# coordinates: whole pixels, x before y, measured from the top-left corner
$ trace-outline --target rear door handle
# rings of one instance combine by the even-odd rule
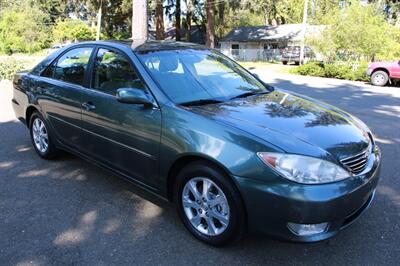
[[[96,109],[96,106],[91,102],[86,102],[82,104],[82,107],[87,111],[92,111]]]

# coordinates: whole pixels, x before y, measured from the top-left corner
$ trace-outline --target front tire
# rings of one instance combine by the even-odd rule
[[[53,143],[53,139],[48,129],[49,128],[43,118],[39,112],[34,112],[31,116],[29,126],[32,143],[35,150],[39,156],[45,159],[52,159],[57,156],[59,152]]]
[[[372,73],[371,78],[371,83],[376,86],[384,86],[388,83],[389,79],[389,75],[384,71],[380,70]]]
[[[177,178],[177,187],[174,197],[178,213],[184,225],[193,236],[202,241],[208,244],[216,246],[224,245],[239,240],[242,236],[244,232],[246,219],[245,210],[240,195],[232,181],[221,171],[217,168],[206,163],[196,162],[188,165],[180,172]]]

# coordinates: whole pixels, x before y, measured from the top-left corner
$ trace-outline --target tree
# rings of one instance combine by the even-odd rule
[[[175,33],[176,41],[180,41],[181,37],[180,38],[181,20],[181,0],[174,0],[176,1],[175,6]]]
[[[186,17],[185,21],[186,27],[185,26],[186,32],[186,41],[190,42],[191,40],[191,29],[192,17],[192,13],[193,5],[192,0],[186,0]]]
[[[57,19],[63,19],[67,17],[70,10],[69,7],[73,6],[71,2],[70,4],[71,1],[67,0],[35,0],[37,1],[32,0],[32,2],[37,4],[37,5],[44,13],[49,14],[49,22],[54,23],[55,23]]]
[[[367,60],[367,61],[379,59],[394,59],[400,56],[400,30],[386,22],[382,12],[376,9],[374,5],[361,5],[359,1],[352,0],[344,9],[334,9],[327,15],[323,21],[327,26],[319,39],[309,39],[308,42],[322,52],[328,60]]]
[[[205,5],[206,11],[207,21],[206,40],[206,45],[211,48],[214,48],[215,46],[215,34],[214,23],[215,9],[215,5],[213,1],[214,0],[206,0],[206,7]]]
[[[53,37],[56,42],[64,43],[68,41],[77,41],[94,40],[95,34],[93,30],[86,24],[81,20],[68,18],[64,20],[60,19],[57,20],[55,25],[53,29]]]
[[[1,19],[0,20],[0,49],[3,53],[10,54],[18,52],[25,52],[32,53],[48,46],[50,42],[49,30],[45,23],[48,18],[43,12],[36,8],[27,5],[22,9],[9,9],[3,10]]]
[[[163,40],[164,38],[164,17],[163,15],[164,11],[163,4],[163,0],[156,0],[155,17],[156,15],[156,39],[159,40]]]
[[[77,9],[76,16],[81,19],[86,20],[90,23],[96,21],[96,14],[97,14],[101,4],[102,4],[102,22],[101,20],[102,29],[101,33],[104,34],[104,37],[110,39],[125,39],[131,37],[132,13],[132,0],[72,0],[79,2],[74,6],[79,7],[79,13]]]

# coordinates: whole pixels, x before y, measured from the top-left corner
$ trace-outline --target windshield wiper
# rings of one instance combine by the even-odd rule
[[[231,100],[235,99],[244,98],[251,96],[256,95],[266,94],[270,92],[271,91],[262,91],[264,92],[256,91],[249,91],[238,95],[231,98]]]
[[[221,103],[224,101],[213,99],[200,99],[198,100],[190,101],[182,103],[180,103],[180,105],[185,106],[197,106],[211,104]]]

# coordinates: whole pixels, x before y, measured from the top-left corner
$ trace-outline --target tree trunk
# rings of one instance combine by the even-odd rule
[[[191,30],[192,12],[192,0],[186,0],[187,7],[186,20],[186,41],[189,42],[191,41]]]
[[[176,27],[175,33],[175,37],[176,41],[180,41],[181,40],[180,36],[181,22],[181,0],[176,0],[175,20],[175,29]]]
[[[271,25],[270,24],[268,11],[268,7],[264,6],[263,5],[262,9],[264,20],[264,22],[265,26]]]
[[[156,39],[159,40],[163,40],[164,38],[164,25],[163,6],[163,0],[157,0],[156,5],[155,16],[156,14]]]
[[[214,23],[214,19],[215,13],[213,0],[206,0],[206,10],[207,20],[206,39],[206,45],[211,48],[214,48],[215,46],[215,40]]]
[[[218,9],[219,15],[219,26],[220,24],[219,38],[222,39],[224,34],[224,20],[225,2],[223,1],[222,0],[219,4],[219,11]]]
[[[147,13],[147,0],[135,0],[133,1],[132,2],[132,41],[133,39],[132,47],[134,48],[146,41],[147,39],[148,27],[147,29],[148,24]]]
[[[101,28],[102,14],[102,2],[101,0],[97,16],[97,24],[96,37],[96,41],[99,41],[100,39]]]

